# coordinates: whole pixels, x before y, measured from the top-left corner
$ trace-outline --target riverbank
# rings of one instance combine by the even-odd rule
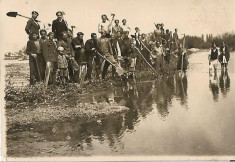
[[[33,86],[28,85],[29,71],[28,63],[23,62],[21,63],[10,63],[6,65],[6,82],[5,95],[6,105],[5,105],[8,129],[17,125],[26,125],[51,122],[68,118],[87,118],[88,120],[94,118],[100,118],[111,115],[125,112],[128,108],[124,106],[120,106],[114,102],[112,96],[104,101],[98,102],[94,99],[94,94],[97,94],[103,91],[114,91],[115,88],[122,88],[124,83],[119,79],[113,80],[109,74],[106,80],[89,82],[82,86],[80,84],[72,83],[65,86],[50,86],[46,89],[43,84],[39,83]],[[162,75],[154,73],[151,70],[138,72],[136,75],[137,82],[148,81],[155,81],[161,79]],[[175,74],[176,62],[176,58],[172,57],[169,63],[164,65],[164,69],[163,76],[169,76]]]

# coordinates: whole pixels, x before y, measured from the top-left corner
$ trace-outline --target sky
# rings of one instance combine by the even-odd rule
[[[6,52],[11,51],[17,51],[23,47],[28,42],[28,37],[24,30],[27,20],[27,19],[18,16],[15,18],[6,16],[6,12],[15,11],[22,15],[30,17],[33,10],[39,11],[38,19],[45,23],[51,23],[56,17],[56,12],[61,10],[65,12],[64,19],[68,21],[69,26],[76,25],[75,33],[83,31],[85,40],[90,38],[90,33],[94,32],[98,33],[98,23],[101,22],[101,15],[105,14],[110,18],[111,13],[116,14],[115,18],[121,20],[124,18],[127,19],[127,24],[132,28],[132,32],[134,32],[134,28],[138,26],[142,33],[152,32],[155,28],[153,23],[164,23],[166,29],[174,30],[177,27],[179,31],[179,35],[183,34],[190,35],[201,36],[201,34],[211,33],[214,35],[226,32],[233,32],[235,25],[234,10],[235,12],[235,0],[0,0],[0,47],[2,55]]]

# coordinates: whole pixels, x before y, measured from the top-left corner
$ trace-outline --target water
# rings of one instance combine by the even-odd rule
[[[128,87],[121,87],[115,88],[89,96],[87,100],[98,102],[116,102],[120,105],[124,105],[129,107],[129,111],[124,114],[109,117],[91,122],[87,122],[81,119],[70,121],[63,121],[43,125],[35,126],[34,129],[24,128],[19,132],[14,132],[14,130],[9,130],[9,134],[17,136],[26,132],[36,132],[37,136],[49,142],[58,143],[64,141],[69,147],[66,155],[72,155],[74,156],[83,154],[90,155],[188,155],[235,155],[235,101],[233,96],[235,89],[233,84],[235,79],[234,72],[234,57],[231,58],[228,73],[221,73],[220,68],[215,76],[209,76],[208,69],[207,52],[192,54],[189,59],[189,68],[187,74],[181,78],[177,75],[170,77],[164,77],[161,81],[155,82],[144,82]],[[27,144],[28,136],[23,135]]]

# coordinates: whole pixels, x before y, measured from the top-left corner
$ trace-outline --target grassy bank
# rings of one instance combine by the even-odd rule
[[[23,83],[28,83],[29,72],[29,68],[27,63],[15,63],[13,64],[8,64],[6,67],[6,83],[5,94],[7,122],[8,126],[11,127],[17,124],[24,125],[32,124],[42,122],[49,122],[69,118],[82,117],[90,118],[99,117],[103,117],[112,114],[120,113],[127,110],[127,107],[120,106],[115,103],[108,103],[107,101],[98,103],[93,103],[92,99],[83,99],[87,96],[89,97],[92,93],[96,93],[109,90],[114,87],[118,87],[123,85],[123,83],[120,79],[112,80],[110,75],[107,78],[107,80],[90,82],[86,84],[81,87],[79,84],[73,83],[69,84],[65,86],[50,86],[47,88],[44,87],[43,83],[37,83],[36,85],[32,86]],[[161,75],[150,70],[144,71],[136,72],[137,83],[139,81],[153,80],[157,80],[161,78]],[[169,63],[165,63],[163,69],[163,75],[173,75],[176,69],[176,58],[172,57]],[[22,84],[16,84],[22,82]]]

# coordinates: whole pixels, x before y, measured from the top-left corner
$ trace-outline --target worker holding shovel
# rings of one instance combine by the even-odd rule
[[[43,65],[41,63],[42,60],[43,62],[43,57],[41,49],[42,45],[38,38],[38,34],[35,32],[33,33],[32,34],[32,40],[29,40],[27,43],[26,52],[29,56],[30,75],[30,85],[33,85],[35,83],[35,79],[37,83],[38,82],[42,80],[41,75],[41,71],[42,67],[39,65]]]

